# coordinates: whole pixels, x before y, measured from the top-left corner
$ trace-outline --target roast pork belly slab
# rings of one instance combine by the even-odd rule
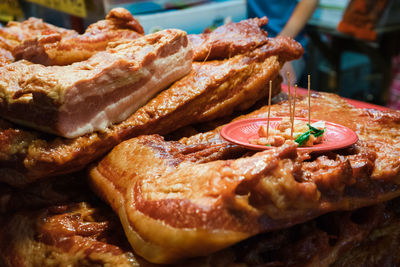
[[[350,210],[379,203],[400,196],[400,111],[357,110],[335,94],[313,94],[311,110],[313,118],[330,121],[347,126],[358,133],[359,141],[353,146],[340,150],[316,154],[298,151],[294,142],[275,149],[255,153],[225,141],[219,136],[219,129],[175,142],[167,142],[157,135],[142,135],[119,144],[90,171],[90,178],[96,192],[111,205],[120,218],[129,241],[136,252],[151,262],[168,263],[184,258],[204,255],[229,246],[254,235],[288,227],[308,220],[331,211]],[[288,116],[288,103],[284,102],[271,107],[271,116]],[[296,117],[308,117],[307,97],[296,102]],[[244,117],[266,117],[268,109],[264,107]]]
[[[104,130],[107,126],[125,119],[160,91],[176,80],[188,73],[191,69],[192,49],[185,32],[178,30],[166,30],[131,41],[123,41],[108,47],[106,51],[97,53],[86,61],[79,62],[66,66],[52,66],[48,67],[23,60],[10,64],[0,69],[0,94],[1,98],[0,109],[1,116],[20,124],[68,138],[72,138],[95,131]]]
[[[131,14],[128,10],[121,8],[114,8],[108,14],[105,20],[101,20],[90,25],[82,35],[74,34],[67,35],[60,30],[46,31],[39,35],[32,31],[32,36],[28,36],[17,46],[12,50],[13,54],[17,60],[25,59],[34,63],[46,65],[67,65],[87,59],[96,53],[106,49],[108,43],[124,39],[135,39],[143,36],[144,32],[142,27],[138,22]]]
[[[37,38],[39,36],[56,34],[62,38],[66,37],[69,38],[77,36],[79,34],[75,31],[62,28],[46,23],[42,19],[34,18],[32,17],[22,22],[18,22],[14,21],[9,22],[6,27],[0,28],[0,47],[7,50],[12,51],[16,47],[21,44],[24,40]]]
[[[57,36],[60,38],[72,38],[78,35],[78,33],[74,31],[61,28],[45,23],[40,19],[34,18],[30,18],[22,22],[16,22],[12,21],[8,23],[6,27],[0,28],[0,67],[13,62],[15,59],[13,53],[16,47],[20,46],[24,40],[29,40],[37,38],[40,36],[50,36],[48,35]]]
[[[200,61],[205,60],[227,58],[241,53],[245,53],[263,45],[267,43],[269,39],[267,32],[260,28],[268,23],[268,19],[265,17],[261,18],[256,18],[244,20],[237,23],[229,23],[221,26],[209,33],[195,34],[188,35],[188,37],[192,44],[194,52],[193,57],[195,61]]]
[[[278,83],[279,70],[286,60],[298,59],[304,51],[300,44],[291,39],[268,42],[260,47],[232,57],[220,60],[194,62],[190,73],[174,83],[170,87],[159,94],[121,123],[110,126],[103,132],[95,132],[72,139],[61,138],[22,128],[0,119],[0,181],[15,186],[23,186],[46,177],[69,173],[82,169],[89,163],[97,159],[122,141],[139,135],[156,133],[167,134],[181,127],[196,123],[207,121],[231,114],[235,111],[245,110],[268,94],[268,83],[271,79],[274,84]],[[280,92],[280,86],[273,86],[272,96]]]
[[[336,212],[327,214],[316,219],[290,228],[255,236],[228,248],[206,256],[179,262],[173,267],[211,267],[234,266],[248,267],[261,266],[301,266],[306,267],[325,266],[379,266],[383,262],[388,266],[399,266],[400,256],[398,252],[400,235],[400,213],[398,208],[400,199],[398,198],[392,201],[353,211]],[[0,262],[4,267],[23,266],[107,266],[158,267],[167,265],[151,264],[132,252],[117,217],[104,203],[92,202],[66,202],[60,205],[48,205],[41,209],[32,209],[9,214],[0,218]]]
[[[143,36],[144,32],[142,27],[139,23],[131,14],[128,10],[121,8],[114,8],[108,14],[105,19],[91,24],[81,36],[75,31],[57,27],[43,22],[41,19],[34,18],[30,18],[22,22],[9,22],[6,27],[0,28],[0,66],[14,61],[14,57],[18,60],[24,59],[36,63],[46,65],[68,65],[80,61],[86,60],[94,54],[100,51],[104,51],[109,43],[124,39],[135,39]]]

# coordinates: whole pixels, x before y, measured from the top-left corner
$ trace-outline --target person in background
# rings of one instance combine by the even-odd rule
[[[247,0],[248,18],[268,16],[269,22],[265,27],[269,36],[273,37],[278,36],[288,36],[294,38],[306,48],[307,42],[304,33],[304,28],[317,7],[320,0]],[[286,83],[286,73],[290,72],[291,82],[292,84],[299,80],[304,75],[305,69],[305,62],[304,57],[301,59],[286,63],[282,69],[281,74]]]

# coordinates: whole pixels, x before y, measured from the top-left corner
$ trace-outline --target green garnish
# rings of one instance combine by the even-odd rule
[[[307,142],[311,133],[311,130],[308,130],[297,138],[296,137],[295,142],[299,144],[299,146],[301,146],[306,142]]]
[[[301,146],[309,140],[310,134],[314,135],[314,137],[317,137],[322,136],[325,131],[325,129],[320,130],[308,124],[306,125],[311,129],[302,134],[297,138],[296,137],[295,142],[299,144],[299,146]]]
[[[321,130],[314,127],[308,124],[307,125],[312,132],[311,132],[315,137],[319,137],[319,136],[323,135],[324,131],[325,133],[325,128]]]

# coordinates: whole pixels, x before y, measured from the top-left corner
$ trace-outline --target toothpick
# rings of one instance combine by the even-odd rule
[[[291,120],[291,113],[292,115],[291,107],[292,103],[291,102],[291,95],[290,80],[290,73],[288,72],[286,73],[287,77],[288,93],[289,108],[289,112],[290,118]]]
[[[289,118],[291,125],[291,129],[292,127],[292,112],[291,105],[292,107],[291,95],[290,78],[290,74],[288,71],[286,74],[287,78],[288,94],[289,110]]]
[[[269,84],[269,91],[268,106],[268,110],[267,127],[267,140],[269,136],[269,132],[270,116],[271,100],[272,85],[272,81],[270,79]]]
[[[310,101],[311,103],[310,96],[310,75],[308,75],[308,123],[310,126],[311,122],[311,116]]]
[[[297,93],[297,84],[295,84],[295,87],[293,101],[293,107],[292,111],[293,115],[292,116],[291,131],[291,139],[293,139],[294,124],[295,114],[295,108]]]

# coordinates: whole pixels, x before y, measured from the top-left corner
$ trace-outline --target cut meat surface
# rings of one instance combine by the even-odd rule
[[[114,123],[122,121],[143,105],[157,93],[178,79],[190,72],[192,51],[185,32],[178,30],[166,30],[131,41],[122,41],[111,46],[105,52],[99,52],[86,61],[78,62],[68,66],[52,66],[48,67],[23,60],[10,64],[0,69],[0,77],[2,81],[0,85],[1,96],[0,112],[1,116],[20,124],[65,137],[72,138],[95,131],[102,130]]]

